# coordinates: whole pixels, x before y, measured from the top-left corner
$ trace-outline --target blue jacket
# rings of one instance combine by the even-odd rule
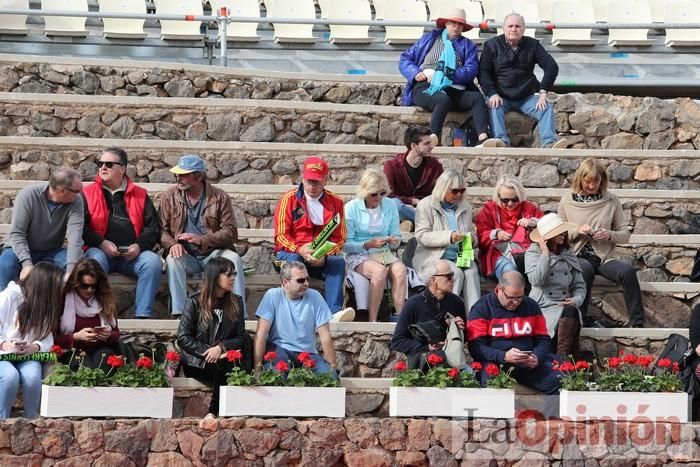
[[[420,67],[435,41],[439,40],[444,28],[439,28],[425,34],[407,50],[401,54],[399,64],[400,73],[408,80],[403,92],[402,105],[407,106],[413,105],[412,93],[415,76],[421,71]],[[453,83],[469,87],[473,86],[473,81],[479,71],[477,46],[467,38],[461,36],[452,41],[456,53],[462,64],[454,72]]]
[[[344,245],[344,252],[351,254],[367,252],[363,246],[364,242],[376,237],[386,237],[388,236],[401,237],[401,233],[399,227],[399,217],[397,204],[392,200],[385,197],[381,200],[380,207],[380,212],[382,219],[382,231],[371,234],[368,232],[368,228],[370,217],[369,212],[365,205],[364,199],[358,198],[349,201],[345,206],[345,213],[347,232],[347,239]],[[369,253],[375,253],[390,250],[388,245],[382,248],[369,249]]]

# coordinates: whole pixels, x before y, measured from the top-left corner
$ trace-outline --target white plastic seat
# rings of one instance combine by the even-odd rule
[[[409,0],[386,0],[384,20],[388,21],[392,20],[397,21],[427,21],[427,15],[426,6],[423,1]],[[425,28],[421,27],[399,26],[385,26],[385,42],[388,44],[411,44],[423,35]]]
[[[2,9],[29,9],[29,4],[28,0],[0,0],[0,33],[5,34],[25,35],[28,31],[26,24],[27,15],[12,15],[2,14]]]
[[[594,8],[595,22],[607,22],[608,18],[609,6],[610,0],[592,0],[593,10]]]
[[[161,33],[161,39],[168,40],[198,40],[202,38],[200,30],[202,21],[170,20],[160,21]],[[154,0],[157,14],[190,15],[203,15],[203,6],[201,0],[180,0],[176,1],[164,0]]]
[[[535,0],[501,0],[498,4],[498,16],[496,20],[497,23],[502,23],[506,16],[510,13],[514,12],[518,13],[524,17],[526,23],[538,23],[540,20],[537,1]],[[525,29],[524,35],[535,38],[536,29],[532,28]],[[503,28],[499,27],[497,30],[497,34],[503,34]]]
[[[651,12],[649,4],[647,0],[614,0],[609,3],[608,18],[608,23],[651,23]],[[608,45],[613,46],[649,46],[653,44],[654,40],[647,37],[649,29],[609,29]]]
[[[260,18],[260,5],[258,0],[210,0],[210,4],[212,11],[212,15],[218,14],[219,9],[224,7],[229,8],[229,17],[253,17]],[[257,42],[262,38],[257,33],[258,23],[244,23],[230,22],[227,27],[227,40],[231,41],[250,42]]]
[[[273,16],[272,12],[273,6],[273,0],[260,0],[260,4],[265,6],[266,11],[266,15],[267,17],[271,17]]]
[[[446,0],[427,0],[427,4],[429,11],[429,21],[435,21],[439,17],[441,13],[447,5],[449,3],[453,3]]]
[[[323,19],[328,19],[330,14],[331,6],[337,3],[341,3],[346,4],[345,1],[340,2],[337,0],[336,1],[330,0],[317,0],[318,5],[320,10],[320,17]]]
[[[274,0],[274,16],[280,18],[316,19],[316,15],[315,6],[312,0]],[[273,24],[274,30],[274,39],[276,42],[289,43],[313,43],[317,40],[313,35],[313,24]]]
[[[667,23],[700,23],[700,4],[695,1],[684,0],[680,1],[669,1],[667,5],[664,20]],[[697,29],[666,29],[665,45],[670,47],[691,46],[700,46],[700,31]]]
[[[481,0],[483,11],[483,16],[485,20],[496,21],[502,21],[504,18],[497,18],[498,10],[498,6],[499,0]]]
[[[467,21],[470,23],[480,23],[484,20],[481,3],[477,1],[467,1],[464,5]],[[483,42],[484,39],[480,36],[480,30],[478,25],[469,31],[463,33],[464,36],[476,43]]]
[[[372,0],[372,5],[374,9],[375,13],[375,15],[374,19],[377,20],[383,20],[384,18],[385,6],[386,0]]]
[[[670,2],[667,0],[648,0],[649,2],[651,13],[652,22],[664,22],[665,15],[667,6]]]
[[[144,38],[146,35],[143,29],[145,20],[139,19],[103,18],[103,33],[105,38]],[[100,0],[99,5],[99,9],[101,13],[128,13],[147,14],[146,3],[142,0]]]
[[[540,21],[552,22],[552,11],[554,0],[538,0],[538,9]]]
[[[58,36],[85,37],[89,34],[85,27],[87,17],[72,17],[44,16],[45,26],[45,34],[49,36]],[[87,0],[42,0],[41,7],[44,10],[57,10],[83,12],[88,12],[88,6]]]
[[[558,0],[553,3],[552,12],[552,22],[555,26],[560,23],[594,23],[595,19],[593,7],[591,3],[578,0]],[[552,33],[552,45],[557,46],[565,46],[569,45],[573,46],[590,45],[596,44],[597,40],[591,38],[591,29],[563,29],[555,28]]]
[[[360,20],[371,20],[371,9],[367,0],[344,0],[332,2],[329,7],[328,16],[328,20],[337,19]],[[330,24],[330,43],[371,43],[374,39],[368,35],[369,26],[365,25],[338,25]]]

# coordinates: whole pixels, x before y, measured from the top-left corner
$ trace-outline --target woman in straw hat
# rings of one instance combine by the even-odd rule
[[[525,270],[532,287],[529,296],[538,302],[546,321],[548,333],[553,340],[553,351],[563,360],[576,352],[581,324],[580,308],[586,298],[586,286],[579,261],[569,243],[567,231],[575,229],[577,225],[565,222],[555,213],[548,213],[538,220],[537,227],[530,235],[532,242],[525,255]]]
[[[436,21],[437,29],[425,34],[405,52],[401,54],[399,65],[400,72],[407,80],[402,99],[402,105],[410,106],[415,104],[432,112],[430,126],[433,133],[431,137],[435,146],[439,143],[445,118],[449,110],[471,110],[479,141],[482,146],[491,147],[504,144],[498,140],[488,139],[489,118],[483,96],[473,82],[478,72],[478,53],[476,45],[461,35],[473,27],[467,23],[465,10],[460,8],[449,8]]]

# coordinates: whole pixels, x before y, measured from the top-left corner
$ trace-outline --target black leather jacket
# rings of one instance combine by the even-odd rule
[[[245,369],[249,370],[252,365],[252,341],[245,329],[245,320],[243,314],[243,304],[240,296],[235,295],[240,312],[237,321],[234,322],[223,316],[221,322],[216,314],[206,325],[200,318],[201,314],[201,307],[198,296],[193,296],[188,298],[181,316],[177,332],[177,343],[180,350],[182,364],[204,369],[205,363],[202,354],[209,348],[215,345],[221,345],[226,351],[234,349],[243,351],[244,356],[242,364]],[[216,338],[217,334],[221,337]]]

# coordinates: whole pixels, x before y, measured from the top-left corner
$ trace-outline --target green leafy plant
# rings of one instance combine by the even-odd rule
[[[394,367],[395,376],[393,382],[393,386],[410,387],[434,387],[443,388],[452,387],[475,388],[480,386],[473,373],[455,368],[448,368],[442,365],[444,362],[444,358],[436,354],[429,354],[426,359],[429,367],[428,371],[424,373],[417,369],[408,369],[406,362],[402,360],[397,361]]]
[[[511,375],[513,368],[511,367],[504,371],[503,370],[501,365],[497,365],[494,363],[489,363],[483,371],[485,371],[488,377],[486,387],[494,389],[512,389],[517,382]]]
[[[242,358],[242,352],[238,350],[229,350],[226,354],[226,359],[235,365],[231,372],[227,376],[227,384],[233,386],[251,386],[255,383],[253,376],[240,367],[240,362]]]
[[[649,374],[649,368],[654,359],[652,355],[644,355],[638,356],[621,352],[618,356],[607,359],[604,368],[597,381],[597,389],[603,391],[636,392],[674,392],[681,389],[682,383],[678,375],[678,363],[674,364],[668,359],[662,359],[657,363],[663,370],[660,375]]]
[[[561,388],[566,390],[575,391],[589,391],[595,387],[591,381],[592,375],[591,371],[592,367],[587,361],[579,360],[581,361],[568,361],[560,363],[556,361],[553,363],[552,370],[560,372]]]
[[[227,384],[234,386],[250,386],[254,385],[267,386],[321,387],[338,387],[339,381],[332,372],[316,374],[314,370],[316,363],[308,352],[300,352],[297,357],[298,367],[280,359],[272,368],[264,369],[260,367],[254,376],[247,373],[237,365],[228,375]],[[240,351],[228,351],[229,361],[236,362],[241,360],[243,355]],[[270,365],[277,360],[277,353],[268,351],[264,356],[264,361]]]
[[[77,352],[76,349],[71,349],[71,357],[68,364],[62,364],[58,363],[52,366],[52,372],[45,378],[44,383],[53,386],[75,386],[86,387],[109,386],[109,381],[107,375],[99,368],[92,369],[84,366],[85,352]],[[57,357],[63,356],[64,352],[59,346],[53,346],[51,350]],[[78,367],[73,371],[73,365],[75,361]]]

